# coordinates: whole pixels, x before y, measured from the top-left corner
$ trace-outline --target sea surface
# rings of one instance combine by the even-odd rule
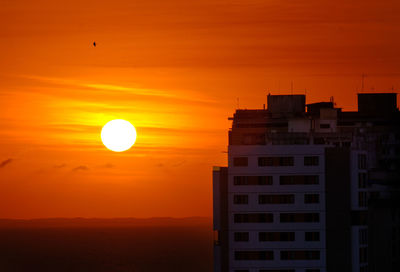
[[[207,218],[189,219],[152,219],[148,220],[132,219],[96,219],[92,220],[82,219],[51,219],[39,221],[7,220],[0,220],[0,272],[6,272],[65,271],[126,272],[180,271],[203,272],[212,271],[212,229],[211,220]]]

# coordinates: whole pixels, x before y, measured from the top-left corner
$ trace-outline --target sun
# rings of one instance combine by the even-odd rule
[[[108,149],[116,152],[120,152],[125,151],[131,148],[135,142],[137,136],[135,127],[129,122],[125,120],[120,119],[116,119],[110,121],[103,126],[101,133],[101,139],[103,143]]]

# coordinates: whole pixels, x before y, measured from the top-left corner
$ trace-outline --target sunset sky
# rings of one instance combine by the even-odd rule
[[[307,94],[307,103],[328,101],[332,95],[338,107],[348,110],[356,109],[356,94],[361,91],[361,74],[365,74],[365,91],[390,92],[400,90],[400,0],[338,0],[334,1],[320,0],[301,1],[263,0],[222,1],[214,0],[98,0],[94,1],[74,0],[63,1],[45,0],[0,0],[0,218],[77,217],[166,217],[212,216],[212,165],[226,165],[229,121],[239,102],[239,108],[262,108],[268,94],[290,94],[293,81],[294,93]],[[126,119],[136,127],[138,134],[137,142],[129,151],[118,153],[107,150],[100,141],[101,127],[111,119]]]

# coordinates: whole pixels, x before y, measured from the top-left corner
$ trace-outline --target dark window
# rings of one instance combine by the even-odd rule
[[[214,230],[213,233],[214,244],[216,245],[220,245],[220,231],[216,230]]]
[[[259,241],[266,241],[270,242],[275,241],[294,241],[295,239],[295,233],[293,232],[259,232]]]
[[[319,176],[315,175],[297,175],[295,176],[280,176],[280,185],[310,185],[319,184]]]
[[[296,250],[288,251],[290,250],[285,250],[280,252],[280,259],[283,260],[319,260],[320,258],[320,251],[314,250],[307,251],[305,250]]]
[[[359,188],[366,188],[367,186],[367,174],[365,173],[359,173],[358,176],[358,184]]]
[[[320,233],[318,232],[305,232],[305,241],[320,241]]]
[[[358,154],[358,169],[366,169],[366,155],[364,154]]]
[[[329,129],[330,128],[330,124],[320,124],[320,128],[323,129]]]
[[[273,181],[273,177],[271,176],[234,176],[234,185],[272,185]]]
[[[238,166],[242,167],[244,166],[248,166],[248,158],[246,157],[234,157],[233,162],[234,166]]]
[[[306,269],[305,272],[320,272],[320,269]]]
[[[359,243],[362,244],[368,244],[368,230],[366,229],[360,229],[359,232]]]
[[[321,145],[325,144],[325,139],[321,137],[318,137],[314,138],[314,144],[317,145]]]
[[[273,214],[271,213],[248,213],[244,214],[234,214],[234,222],[237,223],[269,223],[273,222]]]
[[[265,145],[265,134],[263,133],[259,134],[244,134],[242,137],[242,144],[245,145]]]
[[[345,147],[351,147],[351,142],[342,142],[342,146]]]
[[[304,197],[304,203],[307,204],[319,203],[319,194],[305,194]]]
[[[258,166],[293,166],[294,164],[294,158],[292,157],[259,157],[258,160]]]
[[[361,247],[359,250],[359,261],[360,263],[364,263],[367,262],[368,256],[368,248],[366,247]]]
[[[259,270],[259,272],[295,272],[295,270],[293,269],[263,269]]]
[[[272,251],[235,251],[235,260],[273,260],[274,258],[274,252]]]
[[[367,193],[368,192],[359,192],[359,207],[366,207],[368,206]]]
[[[366,211],[352,211],[351,214],[351,224],[354,225],[367,225],[368,223],[368,212]]]
[[[234,204],[248,204],[248,195],[234,195]]]
[[[249,241],[249,232],[235,232],[234,235],[234,241],[241,242],[245,242]]]
[[[305,156],[304,159],[304,165],[307,166],[315,166],[319,165],[319,157],[317,156]]]
[[[286,194],[284,195],[259,195],[259,204],[290,204],[294,203],[294,195],[292,194]]]
[[[281,223],[302,222],[319,222],[319,213],[281,213],[280,216],[280,221]]]
[[[242,269],[238,270],[233,270],[236,272],[249,272],[249,270],[245,269]]]

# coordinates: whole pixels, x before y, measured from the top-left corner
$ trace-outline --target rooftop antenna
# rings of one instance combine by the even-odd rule
[[[239,109],[239,97],[237,97],[237,109]]]
[[[365,75],[366,74],[362,73],[362,81],[361,92],[364,92],[364,83]]]

